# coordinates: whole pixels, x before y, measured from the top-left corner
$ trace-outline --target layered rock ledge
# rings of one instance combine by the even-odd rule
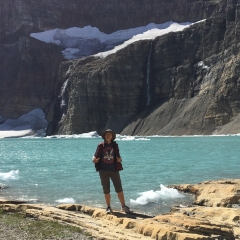
[[[176,239],[180,240],[203,239],[212,239],[216,240],[224,239],[228,240],[233,239],[240,239],[240,179],[226,180],[209,181],[197,184],[187,184],[170,186],[182,191],[196,194],[196,198],[191,206],[184,207],[176,206],[169,213],[155,216],[148,216],[138,213],[127,214],[116,211],[111,215],[106,215],[104,209],[85,206],[78,204],[63,204],[55,207],[37,204],[31,204],[7,200],[0,200],[0,207],[5,211],[22,212],[27,216],[52,221],[56,221],[80,227],[98,239],[154,239],[163,240]]]

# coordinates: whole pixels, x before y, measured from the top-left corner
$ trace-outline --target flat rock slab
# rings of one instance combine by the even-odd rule
[[[192,193],[196,195],[196,200],[192,203],[194,204],[203,206],[214,207],[235,207],[239,206],[240,202],[240,179],[222,179],[224,180],[207,181],[197,184],[193,184],[173,185],[171,186],[181,191],[186,192]]]
[[[37,204],[33,204],[14,202],[0,201],[0,207],[6,211],[21,212],[27,216],[52,221],[56,221],[79,227],[98,239],[156,239],[161,240],[176,239],[180,240],[203,239],[224,239],[229,240],[236,239],[240,239],[240,208],[234,207],[230,207],[239,202],[238,193],[240,179],[237,180],[215,181],[201,183],[194,185],[180,185],[175,188],[182,188],[183,192],[187,189],[193,189],[189,192],[195,191],[196,197],[196,204],[189,207],[175,207],[169,213],[153,217],[138,213],[126,214],[115,210],[112,214],[106,214],[105,209],[86,206],[78,204],[61,204],[56,207]],[[211,206],[197,205],[197,199],[204,196],[204,203],[210,203]],[[224,203],[228,203],[228,207],[218,206],[217,202]],[[208,189],[212,194],[207,194]],[[225,189],[227,192],[223,195]],[[213,203],[210,199],[214,199]]]

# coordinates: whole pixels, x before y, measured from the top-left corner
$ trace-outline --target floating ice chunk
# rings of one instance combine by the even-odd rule
[[[182,198],[185,196],[179,192],[178,191],[178,190],[172,188],[168,188],[161,184],[160,185],[161,190],[159,191],[155,191],[162,196],[160,197],[163,198]]]
[[[37,203],[38,199],[36,198],[28,198],[28,196],[23,196],[19,198],[17,198],[17,200],[31,203]]]
[[[176,189],[168,188],[161,184],[160,186],[161,190],[159,191],[154,191],[152,190],[144,192],[139,193],[141,196],[136,199],[137,200],[130,199],[130,203],[134,205],[145,205],[152,202],[155,203],[159,202],[159,200],[164,199],[168,199],[181,198],[185,197],[183,194],[179,193]]]
[[[155,202],[161,198],[160,194],[157,193],[152,190],[149,191],[144,192],[138,194],[142,195],[135,200],[131,199],[130,198],[130,203],[133,204],[145,205],[146,204],[151,202]]]
[[[15,180],[19,178],[19,170],[11,170],[10,172],[6,173],[0,173],[0,179],[3,180]]]
[[[56,200],[56,202],[61,203],[68,203],[72,204],[76,202],[75,201],[73,198],[66,198],[62,199]]]
[[[91,137],[89,138],[94,137],[100,137],[96,131],[94,131],[87,133],[79,134],[79,137],[86,138],[88,138]]]
[[[127,136],[121,139],[123,141],[130,141],[135,140],[135,137],[131,136]]]
[[[124,136],[118,134],[117,133],[116,140],[129,141],[138,140],[136,141],[143,140],[151,140],[149,138],[139,137],[132,136],[128,136],[124,135]]]
[[[100,137],[97,133],[96,131],[91,131],[93,132],[79,134],[67,135],[56,135],[48,136],[45,138],[87,138]]]
[[[151,140],[148,138],[135,138],[135,140],[145,140],[143,141],[147,140]]]

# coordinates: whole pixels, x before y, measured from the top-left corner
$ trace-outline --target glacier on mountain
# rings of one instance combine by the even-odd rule
[[[170,21],[165,23],[159,24],[151,23],[145,26],[138,27],[124,30],[121,30],[108,34],[101,32],[98,28],[90,26],[86,26],[82,28],[73,27],[65,30],[61,29],[55,29],[37,33],[31,33],[30,36],[34,38],[47,43],[51,43],[56,44],[64,48],[62,52],[66,60],[67,59],[74,59],[96,54],[96,56],[103,57],[116,52],[121,49],[134,42],[146,39],[153,39],[158,36],[172,32],[181,31],[192,24],[191,22],[177,23]]]

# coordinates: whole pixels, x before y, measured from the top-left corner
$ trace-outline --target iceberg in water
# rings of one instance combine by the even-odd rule
[[[6,180],[4,181],[9,180],[15,180],[19,178],[19,170],[10,170],[12,171],[5,173],[1,173],[0,171],[0,179],[2,180]]]
[[[66,198],[62,199],[56,200],[56,202],[61,203],[65,203],[74,204],[75,202],[76,201],[72,198]]]
[[[91,138],[100,137],[96,131],[91,131],[93,132],[79,134],[67,135],[56,135],[48,136],[45,138]]]
[[[184,198],[185,196],[177,191],[176,189],[168,188],[161,184],[160,186],[161,190],[159,191],[155,191],[151,190],[149,191],[139,193],[140,197],[139,196],[136,200],[130,199],[130,203],[134,205],[145,205],[152,202],[153,203],[159,202],[159,200],[165,199],[169,199]]]

